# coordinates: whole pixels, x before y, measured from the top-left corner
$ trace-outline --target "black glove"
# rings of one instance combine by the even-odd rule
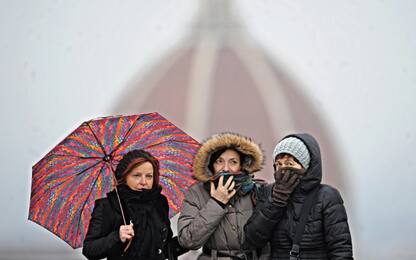
[[[294,171],[290,168],[283,168],[276,170],[274,175],[275,179],[275,183],[272,190],[272,197],[273,203],[279,206],[286,206],[289,198],[291,194],[300,181],[299,175],[294,173]]]

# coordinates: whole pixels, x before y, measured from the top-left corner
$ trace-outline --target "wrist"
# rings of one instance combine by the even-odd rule
[[[224,203],[221,201],[212,196],[211,197],[216,203],[217,201],[218,206],[219,205],[224,209],[225,208],[227,203]]]

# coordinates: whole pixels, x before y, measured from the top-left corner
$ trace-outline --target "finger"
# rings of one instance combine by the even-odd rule
[[[224,176],[220,176],[219,178],[217,190],[219,187],[223,187],[224,186],[223,183]]]
[[[288,186],[292,186],[298,179],[298,176],[295,174],[293,174],[287,182],[288,184]]]
[[[227,188],[231,186],[230,185],[232,181],[234,176],[230,176],[224,186],[225,187]]]
[[[227,195],[228,200],[229,199],[233,197],[236,193],[236,190],[235,189],[233,190],[228,194]]]
[[[282,177],[282,175],[281,171],[277,170],[274,172],[275,181],[280,181]]]
[[[127,238],[127,237],[131,237],[134,236],[134,232],[130,231],[125,231],[127,232],[123,232],[122,235]]]
[[[286,189],[281,189],[273,191],[274,194],[287,194],[289,196],[291,193],[291,191]]]
[[[287,193],[282,191],[278,191],[280,192],[275,192],[274,191],[273,196],[276,197],[286,200],[289,198],[290,194]]]
[[[298,178],[296,178],[296,180],[290,187],[291,191],[292,190],[300,183],[300,179]]]
[[[231,185],[228,187],[229,192],[230,191],[234,189],[235,185],[235,181],[232,181]]]
[[[290,176],[290,174],[288,170],[284,170],[282,173],[283,175],[281,181],[283,182],[287,182]]]

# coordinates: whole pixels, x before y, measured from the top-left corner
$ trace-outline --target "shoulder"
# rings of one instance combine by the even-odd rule
[[[168,200],[166,196],[162,194],[161,193],[159,197],[159,201],[164,207],[168,207]]]
[[[329,185],[325,184],[321,184],[321,187],[319,191],[319,200],[321,200],[324,205],[330,206],[336,204],[343,204],[343,200],[339,191],[335,188]]]
[[[205,186],[209,187],[209,182],[208,184],[200,182],[193,184],[188,190],[186,193],[186,197],[194,197],[198,195],[206,193],[208,194],[208,191],[206,187]]]
[[[109,198],[105,197],[106,198],[102,198],[95,200],[95,208],[105,208],[109,206],[110,206],[110,202]]]
[[[106,197],[107,198],[102,198],[95,200],[95,202],[92,214],[95,216],[107,215],[111,214],[112,211],[113,213],[113,209],[110,200]]]
[[[209,199],[210,197],[209,190],[208,192],[209,183],[205,183],[199,182],[190,187],[188,191],[186,192],[184,202],[186,204],[191,204],[196,206],[205,204]]]
[[[209,185],[207,183],[199,182],[198,182],[194,184],[189,188],[189,191],[194,192],[201,192],[203,189],[205,192],[205,185]]]

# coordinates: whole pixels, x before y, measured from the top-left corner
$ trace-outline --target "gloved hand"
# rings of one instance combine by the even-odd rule
[[[275,179],[275,183],[272,190],[272,197],[273,203],[279,206],[286,206],[290,195],[293,191],[300,181],[299,175],[294,173],[291,168],[282,168],[275,171],[274,175]]]

